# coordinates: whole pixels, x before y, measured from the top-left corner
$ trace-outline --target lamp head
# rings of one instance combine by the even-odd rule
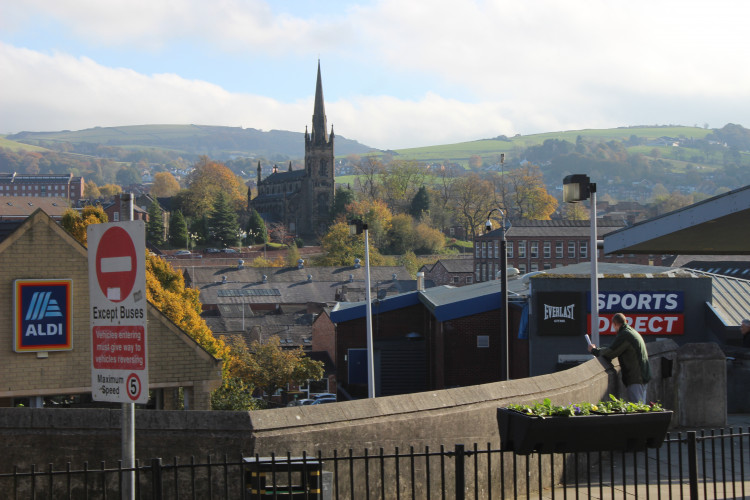
[[[563,180],[563,201],[569,203],[575,203],[589,199],[591,192],[591,185],[589,177],[583,174],[575,174],[566,176]]]
[[[492,229],[492,223],[490,219],[488,219],[485,224],[485,232],[490,232]]]

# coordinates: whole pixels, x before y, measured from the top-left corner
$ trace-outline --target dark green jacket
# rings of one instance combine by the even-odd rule
[[[626,324],[621,327],[616,335],[612,345],[605,348],[596,348],[592,349],[591,353],[596,356],[601,355],[610,360],[616,357],[619,359],[623,383],[627,386],[633,384],[646,384],[651,378],[651,373],[646,346],[642,336],[633,328]]]

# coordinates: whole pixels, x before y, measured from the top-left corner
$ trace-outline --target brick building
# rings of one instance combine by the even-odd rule
[[[83,197],[85,184],[83,177],[74,176],[70,174],[20,174],[14,173],[0,173],[0,196],[40,197],[59,198],[64,198],[73,206]]]
[[[91,392],[91,341],[88,258],[87,249],[66,232],[42,210],[37,210],[0,241],[0,302],[7,307],[0,308],[0,337],[3,346],[0,352],[0,406],[14,406],[18,404],[40,407],[50,402],[50,398],[61,397],[85,403]],[[177,393],[181,388],[185,396],[186,409],[210,409],[210,392],[220,386],[222,361],[214,358],[149,303],[147,310],[147,325],[149,388],[154,394],[151,405],[158,408],[176,409]],[[51,345],[50,328],[44,333],[36,333],[34,329],[16,330],[20,318],[28,319],[30,311],[24,311],[24,303],[15,300],[17,282],[66,283],[68,290],[64,296],[65,306],[45,300],[45,308],[35,308],[36,317],[60,316],[60,324],[70,325],[53,336],[66,338],[64,342]]]
[[[546,270],[591,260],[590,249],[591,227],[589,221],[549,220],[545,221],[522,221],[514,222],[506,234],[507,266],[517,268],[521,274]],[[488,281],[497,278],[500,269],[500,246],[501,230],[498,229],[475,238],[474,249],[474,275],[477,282]],[[598,249],[598,262],[639,264],[661,266],[663,255],[624,254],[606,255]],[[597,222],[597,239],[601,241],[606,234],[624,227],[622,223],[605,219]]]
[[[419,270],[425,274],[425,279],[433,282],[435,286],[445,285],[460,286],[471,284],[474,282],[474,266],[473,259],[468,258],[462,259],[441,259],[431,266],[425,265]]]

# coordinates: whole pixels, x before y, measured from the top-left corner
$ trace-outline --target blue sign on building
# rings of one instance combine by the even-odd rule
[[[14,351],[19,352],[72,350],[72,280],[15,280],[14,295]]]

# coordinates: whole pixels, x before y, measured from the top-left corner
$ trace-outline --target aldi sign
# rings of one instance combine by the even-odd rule
[[[20,279],[14,281],[14,352],[31,352],[72,350],[72,280],[58,280]]]

